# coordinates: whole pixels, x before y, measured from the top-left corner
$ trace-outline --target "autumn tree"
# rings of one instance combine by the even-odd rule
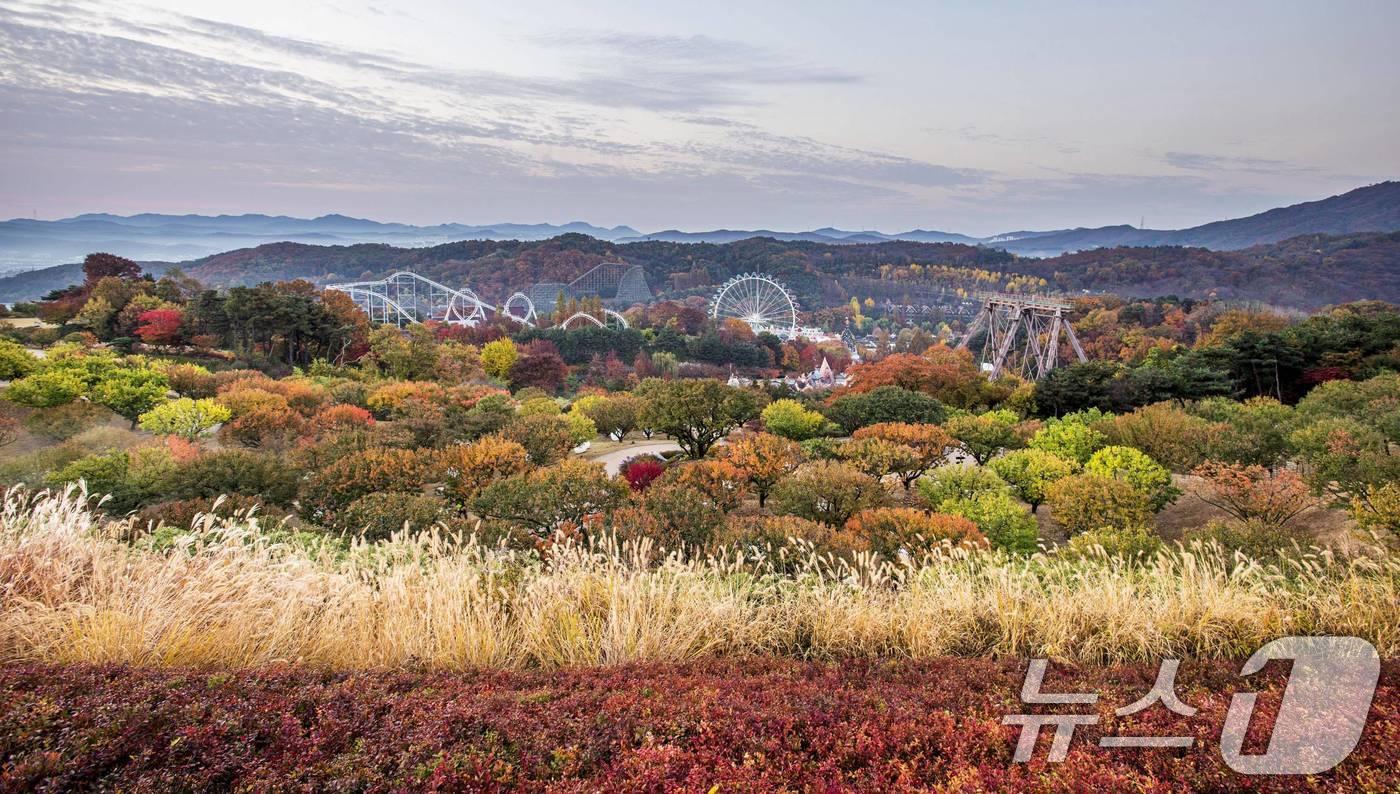
[[[759,396],[753,391],[730,387],[719,381],[705,379],[673,381],[649,380],[639,385],[634,393],[645,402],[642,424],[672,436],[691,459],[702,459],[712,446],[741,424],[755,418],[761,406]]]
[[[915,457],[911,459],[906,456],[895,462],[901,467],[892,472],[898,475],[905,490],[909,490],[913,482],[930,470],[944,463],[949,449],[954,443],[953,438],[942,428],[936,425],[916,424],[901,422],[889,422],[866,426],[856,431],[852,439],[876,438],[914,450]]]
[[[881,506],[887,499],[886,491],[878,480],[845,464],[829,461],[813,461],[802,465],[791,475],[783,479],[774,490],[773,498],[779,512],[825,523],[834,527],[842,527],[853,516],[863,510]]]
[[[144,343],[154,345],[172,345],[178,343],[182,336],[183,313],[177,308],[161,308],[143,312],[139,315],[136,333]]]
[[[1191,473],[1202,479],[1206,487],[1197,487],[1194,492],[1201,500],[1222,510],[1241,522],[1258,521],[1269,527],[1282,528],[1299,515],[1315,505],[1316,501],[1305,482],[1296,472],[1285,469],[1273,470],[1257,465],[1246,465],[1208,461],[1195,468]]]
[[[727,512],[736,509],[747,496],[749,483],[746,472],[728,460],[724,458],[682,462],[670,465],[658,481],[658,485],[680,485],[693,488],[703,494],[720,510]]]
[[[745,434],[723,447],[723,458],[741,470],[758,497],[760,509],[764,507],[768,496],[774,486],[784,477],[792,473],[802,464],[804,457],[800,445],[788,439],[768,433]]]
[[[140,416],[166,400],[169,385],[163,374],[149,369],[132,367],[113,371],[96,384],[92,391],[93,400],[131,421],[132,430],[136,429]]]
[[[986,547],[989,541],[974,522],[962,516],[928,512],[911,508],[893,508],[887,507],[861,511],[850,518],[845,525],[846,530],[866,541],[873,550],[890,558],[896,558],[902,550],[914,556],[946,544]]]
[[[494,482],[524,473],[530,468],[526,449],[517,442],[498,437],[488,436],[466,444],[456,444],[438,451],[432,465],[445,484],[445,492],[456,504],[467,505],[486,487]]]
[[[1050,485],[1047,491],[1047,502],[1053,511],[1055,520],[1069,536],[1103,528],[1122,529],[1150,525],[1153,509],[1146,495],[1125,481],[1094,474],[1085,473],[1061,479]]]
[[[645,405],[642,400],[629,394],[618,394],[600,398],[588,404],[580,410],[594,422],[598,431],[617,441],[624,440],[628,434],[637,429]]]
[[[482,366],[488,375],[499,380],[507,380],[518,357],[518,352],[514,342],[506,337],[486,343],[481,349],[480,356]]]
[[[920,457],[917,451],[911,447],[876,437],[866,437],[847,440],[835,448],[837,457],[863,472],[879,479],[892,474],[900,474],[903,481],[903,473],[918,470],[920,466]]]
[[[520,445],[525,449],[531,463],[538,466],[549,466],[565,458],[577,444],[574,430],[563,416],[556,415],[535,414],[518,418],[499,432],[503,437]]]

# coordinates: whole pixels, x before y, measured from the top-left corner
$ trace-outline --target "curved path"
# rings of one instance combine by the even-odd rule
[[[603,463],[606,471],[610,475],[617,475],[622,464],[628,460],[639,455],[650,454],[656,455],[681,449],[674,441],[648,441],[615,449],[594,457],[585,455],[584,458],[589,461]]]

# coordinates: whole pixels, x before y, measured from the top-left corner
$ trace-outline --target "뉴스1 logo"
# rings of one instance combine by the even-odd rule
[[[1240,693],[1233,696],[1219,740],[1223,759],[1231,769],[1246,775],[1304,775],[1325,772],[1343,761],[1355,748],[1363,731],[1379,676],[1380,662],[1376,648],[1360,637],[1287,637],[1272,641],[1255,652],[1244,664],[1240,676],[1256,674],[1272,659],[1292,660],[1292,667],[1265,753],[1247,756],[1241,751],[1256,703],[1256,693]],[[1016,714],[1004,716],[1002,724],[1022,726],[1013,760],[1021,764],[1030,760],[1043,727],[1054,726],[1055,730],[1047,760],[1052,763],[1064,762],[1076,727],[1098,723],[1098,714]],[[1115,711],[1116,716],[1127,716],[1159,705],[1185,717],[1195,716],[1197,709],[1182,701],[1174,691],[1179,659],[1168,659],[1161,662],[1155,684],[1142,698]],[[1095,693],[1044,693],[1042,687],[1048,660],[1032,659],[1021,690],[1022,703],[1092,705],[1099,699]],[[1195,736],[1103,736],[1098,743],[1102,749],[1192,747]]]

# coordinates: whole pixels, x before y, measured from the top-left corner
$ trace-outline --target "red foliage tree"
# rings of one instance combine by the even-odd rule
[[[183,314],[180,310],[171,308],[149,310],[139,315],[136,333],[144,343],[156,345],[169,345],[178,343],[182,337]]]
[[[666,468],[663,462],[656,458],[649,456],[640,456],[629,460],[621,468],[621,473],[634,491],[644,491],[659,477],[665,472]]]

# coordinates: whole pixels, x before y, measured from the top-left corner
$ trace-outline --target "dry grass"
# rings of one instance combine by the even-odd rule
[[[853,566],[806,554],[796,575],[777,574],[762,560],[668,557],[661,565],[645,565],[646,549],[606,545],[562,548],[545,560],[432,533],[406,535],[376,546],[313,548],[270,540],[253,516],[230,522],[204,517],[170,549],[155,550],[119,540],[130,527],[95,516],[80,491],[57,494],[7,493],[0,516],[0,662],[122,662],[135,664],[245,666],[281,661],[330,668],[404,667],[436,669],[550,667],[648,661],[683,661],[711,655],[780,654],[816,658],[1046,655],[1076,661],[1131,661],[1173,656],[1240,656],[1281,635],[1337,633],[1365,637],[1387,657],[1400,654],[1400,563],[1392,557],[1342,560],[1320,550],[1279,568],[1228,555],[1213,547],[1176,548],[1147,566],[954,552],[897,567],[864,560]]]

